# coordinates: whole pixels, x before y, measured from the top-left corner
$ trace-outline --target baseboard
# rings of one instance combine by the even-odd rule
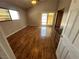
[[[52,25],[37,25],[39,26],[33,25],[27,25],[29,26],[40,27],[44,27],[42,26],[49,27],[55,27]]]
[[[23,27],[17,30],[6,36],[6,38],[7,38],[19,31],[25,28],[26,27],[28,26],[23,26]]]

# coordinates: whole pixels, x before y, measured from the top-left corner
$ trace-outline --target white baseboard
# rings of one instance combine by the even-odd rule
[[[23,26],[23,27],[17,30],[6,36],[7,39],[9,36],[10,36],[23,29],[28,26]]]

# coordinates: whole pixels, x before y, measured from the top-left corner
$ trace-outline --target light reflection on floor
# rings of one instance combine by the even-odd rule
[[[41,27],[41,35],[42,37],[46,36],[46,29],[47,31],[46,27]]]
[[[47,37],[51,36],[51,30],[52,32],[51,27],[41,27],[41,37]]]

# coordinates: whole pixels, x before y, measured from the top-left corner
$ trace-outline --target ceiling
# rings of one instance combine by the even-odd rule
[[[2,0],[2,3],[3,2],[7,2],[11,4],[19,7],[23,9],[24,9],[32,7],[31,0]],[[1,0],[0,0],[0,1],[1,1]]]
[[[0,3],[2,1],[7,2],[11,4],[15,5],[22,8],[23,9],[31,8],[33,5],[31,4],[31,0],[0,0]],[[47,1],[51,1],[49,0],[39,0],[39,3]]]

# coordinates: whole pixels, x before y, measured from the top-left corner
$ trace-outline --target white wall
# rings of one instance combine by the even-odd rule
[[[26,12],[23,10],[8,3],[2,2],[0,2],[0,7],[6,8],[18,11],[20,16],[20,19],[19,20],[11,21],[0,22],[0,26],[1,26],[6,36],[6,37],[11,35],[12,34],[13,34],[19,30],[20,30],[27,26],[27,20],[26,22],[27,19]]]
[[[16,59],[15,55],[14,54],[7,40],[1,27],[0,28],[0,59]]]
[[[59,0],[58,9],[59,10],[64,8],[65,6],[66,0]]]
[[[35,6],[29,10],[28,15],[30,16],[28,16],[29,18],[28,23],[29,21],[29,25],[34,26],[40,26],[41,24],[41,15],[42,13],[55,12],[57,11],[57,8],[58,0],[47,0],[43,2],[40,2]]]

